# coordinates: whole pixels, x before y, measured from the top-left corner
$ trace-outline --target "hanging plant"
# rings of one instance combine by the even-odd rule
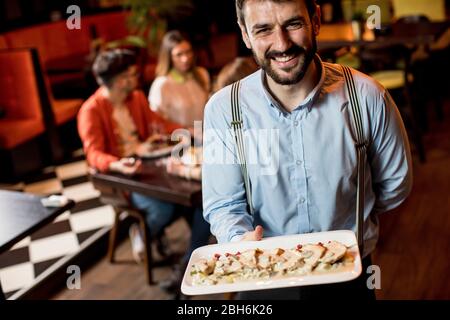
[[[191,14],[194,8],[193,4],[191,0],[125,0],[123,5],[125,9],[129,9],[130,13],[128,20],[128,27],[131,35],[122,40],[122,44],[134,45],[142,48],[144,47],[148,48],[150,54],[155,54],[159,49],[159,45],[162,38],[167,29],[167,23],[168,19],[182,19]]]

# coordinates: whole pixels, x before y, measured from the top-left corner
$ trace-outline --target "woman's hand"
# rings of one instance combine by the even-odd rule
[[[201,178],[201,169],[199,166],[195,167],[185,165],[179,160],[172,157],[167,160],[166,167],[166,169],[169,174],[175,175],[186,178],[187,179],[191,179],[200,180]]]
[[[138,145],[135,150],[135,154],[139,157],[143,157],[149,154],[152,148],[151,149],[151,144],[146,142],[143,142]]]
[[[181,176],[184,172],[184,166],[181,161],[172,157],[171,157],[167,159],[166,166],[167,172],[170,174]]]
[[[158,134],[153,134],[147,138],[146,143],[151,144],[159,142],[165,142],[167,140],[167,136],[160,134],[156,133]]]

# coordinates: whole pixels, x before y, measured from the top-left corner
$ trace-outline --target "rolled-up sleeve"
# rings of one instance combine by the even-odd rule
[[[239,165],[236,158],[234,137],[230,126],[231,118],[229,107],[229,88],[226,88],[211,98],[205,109],[204,118],[203,153],[202,178],[203,206],[205,219],[210,223],[212,232],[220,243],[239,240],[244,233],[253,229],[253,219],[248,212],[243,180]]]
[[[77,118],[78,133],[83,144],[83,148],[89,165],[103,172],[108,172],[110,163],[120,160],[120,158],[107,152],[106,151],[106,138],[105,133],[102,129],[101,118],[100,116],[93,107],[89,105],[85,105],[80,109]]]
[[[381,213],[393,209],[401,204],[408,196],[412,188],[413,177],[411,156],[408,138],[401,116],[392,98],[386,90],[379,95],[379,101],[374,102],[377,105],[373,113],[372,130],[373,141],[369,153],[369,159],[371,166],[373,187],[376,195],[376,201],[373,209],[375,213]]]

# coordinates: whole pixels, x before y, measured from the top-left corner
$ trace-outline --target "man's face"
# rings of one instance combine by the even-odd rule
[[[120,74],[116,76],[113,86],[115,89],[126,93],[127,94],[131,93],[131,92],[137,88],[138,82],[138,78],[137,65],[132,65],[134,66],[130,66],[127,70]]]
[[[269,0],[247,0],[243,9],[245,26],[240,25],[244,42],[252,52],[257,62],[268,75],[277,83],[283,85],[291,85],[300,82],[303,78],[317,50],[316,39],[320,26],[320,11],[311,20],[303,0],[276,3]]]

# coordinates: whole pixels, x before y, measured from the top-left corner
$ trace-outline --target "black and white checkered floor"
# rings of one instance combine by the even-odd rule
[[[40,195],[62,194],[77,202],[73,209],[62,214],[52,223],[44,227],[15,245],[12,249],[0,256],[0,277],[2,286],[7,298],[13,298],[18,296],[39,281],[48,276],[59,262],[77,253],[101,233],[110,228],[113,222],[114,214],[112,207],[103,205],[99,200],[99,192],[93,188],[86,175],[87,167],[83,157],[80,153],[72,162],[60,166],[46,168],[40,177],[12,186],[8,185],[0,185],[0,189],[12,189]]]

